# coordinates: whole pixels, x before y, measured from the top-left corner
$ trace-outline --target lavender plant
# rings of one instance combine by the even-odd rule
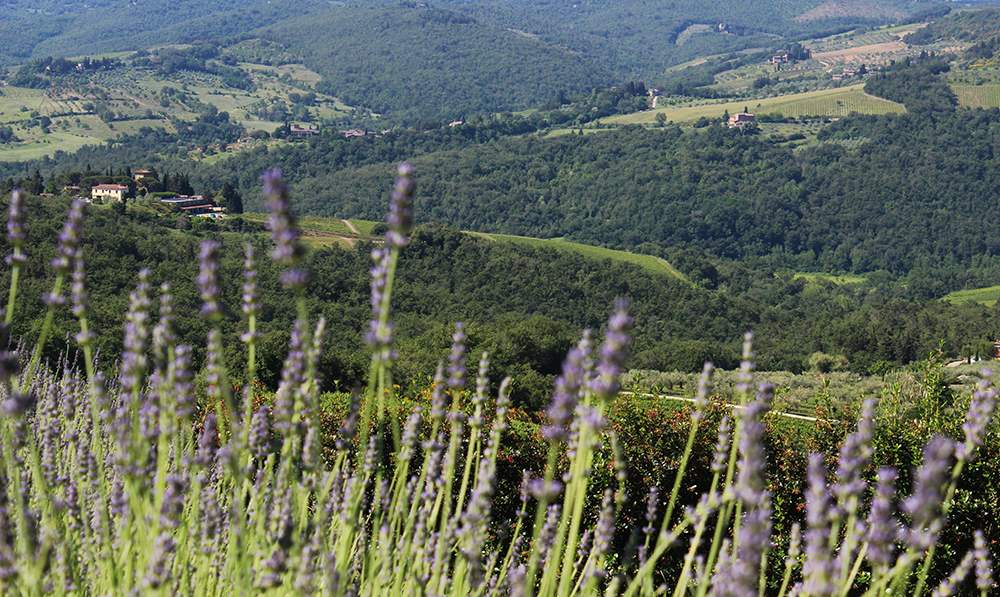
[[[692,410],[688,438],[672,479],[656,480],[671,488],[663,500],[656,486],[645,499],[646,513],[634,557],[620,548],[629,532],[616,524],[627,500],[624,462],[607,411],[617,396],[633,323],[624,300],[616,304],[597,352],[589,331],[568,354],[541,432],[548,445],[546,464],[537,475],[525,472],[519,512],[513,521],[494,519],[499,452],[508,426],[510,378],[490,392],[488,354],[481,357],[473,388],[467,388],[467,341],[463,324],[456,324],[450,354],[433,379],[430,408],[401,412],[391,377],[394,358],[391,306],[396,267],[411,234],[414,190],[412,167],[403,164],[392,192],[386,239],[373,253],[369,342],[372,353],[369,386],[355,399],[341,428],[329,434],[317,417],[319,360],[326,321],[313,320],[302,297],[308,280],[286,184],[276,170],[264,174],[275,260],[285,268],[281,282],[300,299],[279,386],[272,399],[259,406],[253,392],[258,305],[253,249],[245,248],[242,308],[248,357],[244,393],[233,395],[222,354],[218,260],[222,245],[210,240],[201,245],[199,288],[210,330],[206,342],[207,396],[194,395],[190,346],[176,344],[170,286],[161,285],[156,325],[149,272],[141,271],[124,324],[125,350],[111,377],[97,368],[88,321],[85,262],[79,245],[84,205],[74,202],[59,241],[48,310],[30,355],[22,355],[6,329],[14,314],[24,235],[22,195],[15,191],[9,212],[11,289],[0,337],[0,592],[6,595],[221,594],[432,595],[760,595],[776,590],[768,580],[773,504],[766,477],[765,422],[775,390],[762,382],[754,394],[752,335],[746,335],[737,403],[719,425],[709,488],[692,507],[679,503],[695,440],[711,405],[712,366],[706,364]],[[882,468],[869,488],[875,403],[866,401],[857,430],[846,438],[831,482],[822,455],[810,455],[802,550],[798,523],[793,527],[777,595],[922,594],[962,469],[976,457],[998,397],[985,371],[970,406],[961,442],[940,435],[928,443],[912,496],[896,497],[897,470]],[[83,369],[47,366],[39,359],[71,269],[71,313],[78,320]],[[985,596],[993,587],[992,561],[982,532],[976,532],[975,546],[934,590],[939,596],[974,588]],[[610,452],[615,476],[610,487],[594,486],[595,467]],[[679,573],[668,573],[665,562],[671,552],[684,555]],[[318,446],[329,435],[334,449],[325,459]]]

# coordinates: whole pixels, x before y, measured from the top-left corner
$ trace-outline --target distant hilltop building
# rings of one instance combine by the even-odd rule
[[[91,198],[94,200],[101,199],[105,199],[117,201],[124,201],[125,197],[129,190],[128,185],[114,184],[99,184],[91,188]]]
[[[147,169],[137,169],[132,172],[132,176],[134,181],[138,184],[143,184],[148,181],[156,179],[156,174],[154,171]]]
[[[357,129],[350,129],[342,131],[340,134],[345,138],[349,138],[364,137],[368,134],[365,130]]]
[[[159,200],[162,204],[167,205],[179,210],[189,216],[196,216],[214,218],[220,218],[225,216],[226,208],[216,206],[212,200],[202,195],[174,195],[176,196],[162,197]]]
[[[791,58],[788,52],[783,52],[772,56],[770,62],[775,65],[786,64],[790,62]]]
[[[292,137],[301,138],[306,138],[318,135],[320,130],[314,125],[308,125],[294,124],[294,123],[290,125],[289,132]]]
[[[753,126],[756,124],[756,119],[754,114],[746,112],[730,115],[727,123],[729,128],[737,128],[741,129]]]

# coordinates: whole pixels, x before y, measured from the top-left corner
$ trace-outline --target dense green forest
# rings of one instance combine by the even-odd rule
[[[950,70],[949,62],[944,58],[923,55],[917,60],[908,59],[888,66],[867,81],[864,88],[867,93],[904,104],[909,112],[920,113],[953,111],[959,102],[943,75]]]
[[[800,150],[715,127],[699,130],[630,128],[584,136],[571,135],[554,139],[512,138],[429,153],[414,152],[414,161],[426,177],[419,218],[471,229],[548,237],[564,236],[590,243],[631,248],[650,242],[661,246],[692,246],[731,259],[768,256],[793,268],[835,271],[906,273],[918,266],[969,266],[979,256],[997,254],[1000,242],[982,223],[1000,216],[994,196],[997,157],[994,144],[1000,125],[1000,111],[965,111],[842,120],[822,132],[820,145]],[[400,148],[388,139],[355,144],[321,142],[288,150],[246,153],[215,167],[195,169],[193,179],[207,182],[240,171],[244,194],[251,197],[255,173],[274,163],[285,169],[300,195],[304,213],[379,219],[385,177]]]
[[[796,150],[758,136],[741,135],[717,126],[693,130],[632,128],[551,139],[511,136],[521,125],[532,131],[531,121],[490,119],[463,127],[397,131],[381,137],[349,140],[331,136],[275,149],[250,150],[213,164],[187,161],[185,146],[164,132],[152,132],[123,143],[0,170],[11,185],[40,171],[52,191],[72,182],[69,173],[104,170],[125,163],[188,175],[197,192],[215,192],[227,181],[239,188],[250,209],[259,209],[258,174],[271,165],[283,167],[295,187],[303,213],[380,220],[387,173],[398,160],[412,158],[425,177],[418,219],[469,229],[547,237],[565,236],[585,242],[657,253],[676,247],[693,248],[726,260],[756,260],[775,267],[817,271],[885,272],[904,281],[913,298],[934,298],[958,288],[995,284],[1000,242],[982,222],[997,218],[995,134],[1000,127],[1000,111],[958,111],[844,119],[821,131],[817,145]],[[224,126],[205,118],[197,130],[209,138]]]
[[[345,7],[286,21],[265,30],[267,39],[283,41],[323,77],[319,90],[343,98],[348,104],[365,106],[379,112],[401,113],[413,117],[459,117],[471,113],[527,108],[555,100],[562,94],[586,90],[612,80],[609,71],[560,46],[553,45],[523,33],[483,25],[462,13],[425,6],[397,6],[390,8]]]
[[[609,304],[618,296],[630,296],[638,326],[632,366],[647,369],[696,371],[707,358],[728,369],[738,365],[739,338],[748,327],[757,332],[761,368],[804,370],[815,352],[846,356],[846,366],[859,371],[876,370],[922,358],[942,341],[949,352],[969,354],[998,333],[995,313],[978,305],[955,306],[940,301],[922,305],[890,291],[866,286],[835,286],[729,263],[717,269],[700,260],[703,274],[697,286],[626,264],[591,259],[561,251],[487,241],[443,227],[420,227],[402,260],[396,321],[401,355],[398,381],[421,386],[447,344],[453,321],[466,321],[472,349],[489,351],[497,374],[517,374],[516,400],[525,406],[540,407],[565,353],[582,327],[600,328]],[[250,240],[258,246],[263,311],[259,375],[267,384],[276,385],[294,311],[289,295],[280,291],[275,268],[266,257],[265,236],[255,226],[233,218],[222,225],[200,224],[193,231],[184,218],[159,215],[136,204],[123,212],[92,206],[85,219],[84,242],[89,271],[101,273],[90,284],[91,308],[101,354],[110,360],[121,352],[120,328],[127,292],[140,268],[150,267],[154,283],[171,280],[177,304],[177,328],[184,341],[199,347],[209,324],[196,313],[198,240],[212,235],[224,241],[222,273],[226,332],[239,333],[239,283],[243,241]],[[363,243],[351,249],[334,247],[311,252],[308,265],[314,272],[309,294],[310,306],[328,319],[331,338],[323,358],[326,389],[359,384],[368,363],[360,334],[369,315],[368,296],[369,245]],[[44,309],[40,299],[50,282],[47,272],[54,237],[65,212],[65,201],[36,199],[31,202],[28,269],[22,280],[19,334],[29,334]],[[57,320],[49,357],[57,358],[63,336],[72,330],[72,320],[67,313]],[[227,357],[234,369],[240,368],[242,345],[232,345]],[[693,270],[699,256],[677,254],[677,260]]]

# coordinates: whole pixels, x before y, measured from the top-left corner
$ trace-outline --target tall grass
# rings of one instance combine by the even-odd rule
[[[973,396],[961,441],[938,436],[928,443],[912,494],[896,506],[895,470],[880,469],[874,489],[866,481],[871,460],[874,402],[866,402],[858,427],[843,443],[837,469],[829,476],[819,455],[811,456],[804,527],[794,529],[780,579],[770,579],[772,500],[765,481],[764,419],[774,388],[754,381],[752,336],[747,335],[735,393],[739,407],[719,425],[710,488],[693,508],[678,503],[692,449],[712,394],[712,366],[706,365],[699,384],[688,438],[672,478],[646,496],[646,521],[631,552],[619,548],[628,532],[615,522],[629,496],[624,491],[626,465],[605,413],[617,394],[633,326],[625,301],[617,302],[598,347],[588,331],[566,357],[542,431],[549,451],[540,475],[524,474],[518,514],[508,521],[492,518],[498,452],[507,425],[509,378],[491,394],[488,355],[482,355],[475,375],[468,374],[464,328],[457,323],[450,354],[437,370],[429,409],[398,413],[392,381],[393,349],[392,300],[397,263],[409,240],[415,182],[405,163],[393,190],[385,242],[373,252],[370,379],[338,431],[321,428],[318,415],[318,365],[326,322],[314,320],[304,305],[309,273],[300,268],[303,252],[285,184],[277,171],[264,174],[275,260],[283,266],[282,283],[300,299],[281,380],[273,399],[254,392],[257,303],[255,257],[248,248],[242,282],[248,379],[230,380],[222,356],[217,242],[202,244],[198,284],[208,322],[205,396],[195,397],[190,347],[176,341],[169,284],[162,284],[155,309],[148,272],[141,272],[126,315],[124,351],[113,373],[98,370],[91,347],[84,260],[79,243],[83,205],[74,203],[60,238],[47,312],[35,339],[8,339],[6,326],[16,317],[18,278],[23,260],[23,196],[16,191],[10,205],[11,282],[0,346],[3,417],[0,421],[0,588],[5,595],[231,594],[426,595],[826,595],[925,594],[937,544],[963,468],[974,459],[993,413],[997,395],[986,373]],[[40,357],[54,314],[67,305],[78,320],[82,370],[69,360],[47,365]],[[934,592],[944,596],[972,586],[984,596],[992,587],[992,565],[981,533],[974,549]],[[590,479],[609,446],[618,483],[596,496]],[[335,448],[325,456],[319,444],[332,436]],[[681,554],[680,570],[668,568],[667,558]]]

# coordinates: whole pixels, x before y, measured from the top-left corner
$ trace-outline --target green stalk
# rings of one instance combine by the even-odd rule
[[[15,246],[13,250],[13,263],[11,271],[11,279],[4,321],[4,325],[10,325],[13,321],[20,275],[20,262],[23,255],[20,246]]]

